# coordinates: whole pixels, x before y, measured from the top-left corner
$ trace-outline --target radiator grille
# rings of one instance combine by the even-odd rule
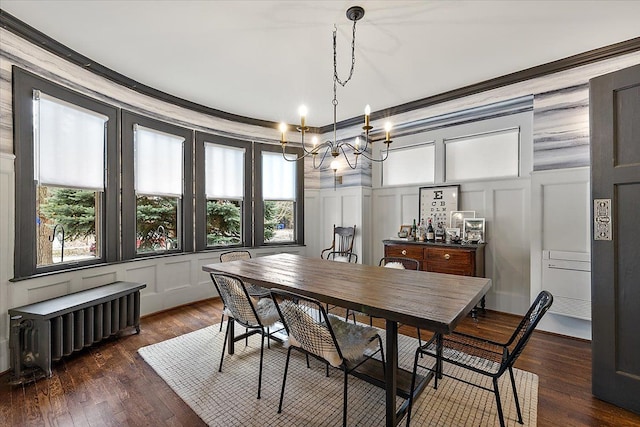
[[[51,376],[51,363],[131,327],[135,327],[139,333],[140,309],[140,290],[147,285],[127,282],[117,282],[105,286],[10,310],[12,331],[10,341],[13,377],[13,382],[24,382],[25,368],[40,368],[47,376]]]

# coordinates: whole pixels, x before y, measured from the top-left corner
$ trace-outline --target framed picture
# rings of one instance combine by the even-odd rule
[[[401,225],[398,235],[401,236],[404,234],[404,237],[406,237],[410,234],[412,229],[412,225]]]
[[[460,237],[460,228],[446,228],[445,231],[446,235],[447,235],[451,238],[456,238]]]
[[[464,218],[463,241],[467,241],[473,243],[480,243],[484,242],[485,234],[485,218]]]
[[[458,206],[459,184],[452,186],[422,187],[419,190],[419,220],[424,220],[427,224],[430,217],[435,228],[438,223],[442,223],[445,228],[449,221],[450,212],[458,210]]]
[[[452,211],[451,213],[449,225],[452,228],[459,228],[461,231],[463,228],[465,218],[475,218],[476,212],[474,211]]]

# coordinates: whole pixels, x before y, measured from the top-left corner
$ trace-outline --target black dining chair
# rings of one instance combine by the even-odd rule
[[[448,335],[437,334],[423,346],[418,347],[415,354],[412,378],[411,391],[415,389],[416,377],[418,366],[434,373],[434,388],[437,389],[439,379],[445,376],[452,378],[494,393],[501,427],[505,425],[498,385],[498,380],[505,372],[509,372],[519,423],[523,424],[522,416],[512,367],[517,359],[524,349],[538,323],[551,306],[553,301],[553,295],[547,291],[542,291],[537,297],[507,342],[501,343],[475,336],[454,332]],[[491,378],[493,385],[492,389],[457,377],[446,373],[443,369],[443,361]],[[431,366],[426,366],[419,363],[420,355],[432,356],[435,360],[435,364]],[[407,427],[409,427],[414,395],[411,392],[407,417]]]
[[[311,356],[342,370],[344,374],[343,395],[343,426],[346,426],[347,416],[347,405],[348,375],[376,354],[380,353],[383,372],[385,367],[384,353],[380,336],[375,328],[359,325],[350,324],[335,316],[328,314],[321,303],[317,300],[287,291],[276,289],[271,289],[271,294],[288,335],[288,347],[278,411],[282,412],[283,401],[290,358],[292,349],[296,349],[307,356]]]
[[[229,262],[239,260],[247,260],[253,258],[250,252],[246,250],[234,250],[221,253],[219,257],[220,262]],[[247,283],[246,286],[248,292],[250,296],[261,298],[269,297],[269,289],[264,288],[253,284]],[[224,311],[223,313],[220,325],[220,331],[222,331],[222,327],[224,320]]]
[[[227,325],[218,372],[222,372],[222,366],[231,324],[235,322],[245,327],[245,333],[232,338],[234,342],[247,338],[252,335],[261,334],[260,361],[257,398],[260,399],[265,338],[272,339],[269,327],[280,320],[277,309],[270,298],[263,298],[254,303],[254,299],[248,294],[245,284],[240,278],[228,274],[216,273],[210,273],[213,282],[224,304],[226,313],[229,318]]]

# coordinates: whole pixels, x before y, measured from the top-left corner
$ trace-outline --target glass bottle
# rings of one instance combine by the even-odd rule
[[[427,241],[431,242],[435,241],[435,236],[434,229],[432,225],[432,221],[429,217],[427,229],[426,236]]]
[[[439,222],[436,229],[435,234],[435,238],[436,242],[443,242],[444,240],[444,230],[442,222]]]

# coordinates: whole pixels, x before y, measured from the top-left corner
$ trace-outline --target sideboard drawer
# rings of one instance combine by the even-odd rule
[[[424,257],[427,271],[468,276],[475,276],[475,255],[474,251],[446,248],[424,248]]]
[[[415,259],[419,261],[423,261],[423,248],[419,246],[405,245],[385,245],[385,256],[390,257],[402,257]]]

